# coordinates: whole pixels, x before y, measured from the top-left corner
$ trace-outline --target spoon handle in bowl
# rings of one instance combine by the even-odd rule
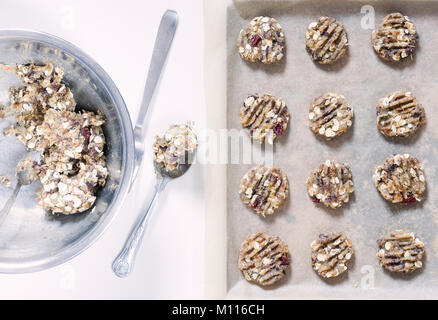
[[[22,186],[22,184],[18,183],[17,184],[12,194],[6,203],[3,208],[0,212],[0,225],[3,224],[4,221],[8,215],[15,201]]]
[[[168,181],[165,177],[156,185],[154,194],[145,212],[135,227],[131,232],[126,242],[124,247],[118,256],[117,256],[112,265],[112,269],[118,277],[125,277],[129,275],[132,271],[135,261],[136,255],[141,244],[147,226],[151,215],[152,210],[155,204],[158,200],[160,194],[163,190]]]

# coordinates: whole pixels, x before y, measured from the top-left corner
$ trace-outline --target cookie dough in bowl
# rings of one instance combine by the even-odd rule
[[[40,177],[30,185],[23,186],[7,217],[0,226],[0,273],[22,273],[46,269],[65,262],[89,247],[106,229],[121,207],[131,182],[134,168],[134,137],[131,120],[125,104],[115,85],[103,69],[84,52],[68,42],[48,34],[21,30],[0,30],[0,53],[2,65],[15,68],[20,65],[53,66],[52,75],[53,85],[57,84],[57,91],[52,92],[52,85],[45,83],[47,89],[43,100],[33,100],[31,104],[22,101],[23,112],[36,104],[40,107],[49,102],[57,107],[46,116],[46,123],[55,129],[41,139],[38,135],[40,129],[31,130],[32,120],[28,121],[24,120],[33,137],[28,136],[21,127],[9,137],[3,134],[5,130],[17,123],[13,114],[4,114],[0,139],[3,150],[0,166],[0,173],[12,177],[12,188],[2,188],[0,195],[0,205],[3,206],[15,188],[16,180],[14,169],[18,166],[34,166],[30,161],[19,162],[28,156],[27,147],[35,148],[41,142],[45,150],[49,148],[51,152],[45,153],[47,164],[47,191],[40,194],[46,199],[50,198],[49,193],[55,193],[57,198],[67,190],[67,194],[76,196],[73,192],[89,194],[89,188],[94,189],[90,183],[85,190],[76,172],[91,172],[92,179],[102,179],[97,171],[80,168],[84,164],[90,164],[78,147],[72,148],[78,142],[84,142],[90,134],[89,151],[95,147],[104,149],[90,156],[94,166],[106,167],[101,164],[101,154],[105,158],[107,174],[104,185],[95,187],[94,194],[95,202],[86,200],[78,205],[77,198],[67,197],[63,210],[70,205],[74,214],[55,213],[49,208],[58,209],[58,199],[45,209],[39,204],[37,193],[43,188]],[[10,108],[9,89],[13,87],[18,88],[39,89],[23,78],[24,84],[14,72],[0,70],[0,82],[1,102]],[[74,127],[71,138],[46,147],[46,138],[51,138],[64,130],[63,125],[56,128],[56,124],[67,122],[73,126],[66,131]],[[48,180],[57,179],[49,170],[63,172],[61,179],[71,179],[64,185],[52,185]],[[72,97],[76,103],[75,110],[67,110],[67,103],[57,103],[72,101]],[[90,133],[85,130],[81,136],[80,129],[87,120],[90,124]],[[56,79],[60,74],[55,75],[55,68],[64,71],[59,83]],[[23,97],[30,97],[31,91],[23,92]],[[98,139],[94,140],[92,136],[104,138],[104,143]],[[61,114],[65,117],[53,119],[56,114]],[[87,202],[92,205],[88,209],[84,209]],[[41,71],[41,79],[45,77],[45,71]],[[77,181],[81,191],[75,190]],[[66,120],[71,116],[75,119],[70,122]],[[23,138],[26,144],[16,138]]]
[[[29,151],[37,151],[41,153],[41,162],[29,165],[33,172],[34,180],[38,179],[42,187],[37,191],[39,204],[46,210],[52,213],[73,214],[90,209],[96,200],[96,191],[105,185],[108,174],[104,153],[105,139],[102,127],[105,121],[101,113],[97,112],[76,111],[76,102],[69,87],[63,83],[64,71],[58,67],[54,67],[51,63],[40,65],[31,64],[27,65],[20,64],[15,67],[9,66],[3,67],[8,71],[13,71],[25,86],[9,88],[9,93],[11,113],[15,118],[15,123],[5,131],[5,136],[14,136],[24,144]],[[25,165],[20,161],[21,166]]]

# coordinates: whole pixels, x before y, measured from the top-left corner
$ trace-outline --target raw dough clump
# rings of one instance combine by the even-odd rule
[[[242,244],[240,251],[238,266],[247,281],[254,282],[262,286],[272,285],[281,279],[284,275],[290,263],[290,254],[287,244],[278,237],[270,236],[262,232],[259,232],[254,234],[250,234]]]
[[[62,80],[65,73],[59,68],[48,63],[43,65],[25,64],[20,64],[13,68],[9,66],[6,70],[14,71],[23,83],[24,87],[16,87],[10,88],[9,93],[11,104],[10,108],[14,113],[16,123],[5,131],[5,135],[13,135],[25,145],[29,151],[37,151],[41,153],[41,160],[38,164],[27,158],[21,160],[16,170],[29,169],[28,172],[34,171],[30,179],[39,179],[42,186],[38,193],[39,204],[45,209],[53,213],[72,214],[85,211],[95,203],[97,190],[105,185],[108,174],[104,153],[105,137],[101,126],[105,123],[102,113],[98,112],[75,111],[76,103],[72,93]]]
[[[180,164],[187,164],[189,161],[189,155],[194,154],[198,144],[196,134],[191,124],[184,124],[182,125],[173,125],[168,129],[163,137],[156,136],[154,144],[153,143],[154,160],[157,165],[164,168],[168,172],[172,172],[176,170]]]

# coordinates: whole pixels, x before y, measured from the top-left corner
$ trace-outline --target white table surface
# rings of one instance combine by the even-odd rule
[[[156,34],[162,13],[167,9],[173,9],[179,13],[179,25],[155,100],[149,113],[146,146],[152,145],[154,134],[162,134],[170,124],[193,120],[197,129],[201,132],[206,126],[203,90],[203,0],[147,0],[99,1],[69,0],[45,1],[3,0],[0,5],[0,28],[24,28],[47,32],[58,36],[78,46],[96,60],[113,79],[125,100],[132,118],[136,118]],[[111,270],[112,259],[117,255],[151,191],[154,180],[152,169],[150,148],[146,148],[145,161],[135,189],[126,199],[123,207],[105,233],[87,250],[63,265],[45,271],[19,275],[0,275],[0,299],[187,299],[204,297],[204,221],[205,217],[204,190],[205,167],[195,164],[186,176],[170,183],[155,209],[153,218],[139,253],[133,274],[128,278],[118,279]]]

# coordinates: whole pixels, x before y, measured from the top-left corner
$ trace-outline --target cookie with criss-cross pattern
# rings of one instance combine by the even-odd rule
[[[339,232],[330,232],[326,233],[320,234],[318,238],[311,243],[312,253],[311,257],[313,269],[323,278],[329,278],[336,277],[348,270],[348,264],[352,259],[354,252],[352,244],[350,240],[346,236]]]
[[[305,34],[306,42],[306,48],[312,60],[320,64],[331,64],[337,61],[345,55],[348,47],[348,40],[346,31],[342,24],[335,19],[323,16],[317,21],[310,23]]]
[[[401,230],[396,230],[389,233],[389,234],[378,240],[379,249],[377,256],[382,267],[391,272],[395,272],[406,273],[414,271],[423,267],[424,244],[412,232]]]
[[[314,100],[309,109],[309,124],[310,128],[314,133],[324,137],[328,140],[338,136],[347,131],[352,124],[353,114],[353,109],[347,102],[344,96],[333,93],[326,93]]]
[[[237,45],[239,53],[243,59],[251,62],[255,62],[259,61],[265,64],[271,64],[279,61],[284,57],[285,43],[285,38],[284,33],[279,23],[274,18],[263,16],[257,16],[246,27],[240,31],[237,41]]]
[[[377,127],[382,134],[389,137],[407,137],[413,135],[422,125],[426,123],[426,118],[423,106],[418,102],[414,95],[410,92],[397,91],[379,100],[377,108]]]
[[[269,167],[262,165],[258,165],[249,170],[243,177],[241,180],[239,192],[242,202],[263,217],[274,214],[275,210],[278,209],[287,197],[289,189],[288,180],[287,176],[280,170],[276,168]]]
[[[286,271],[290,264],[290,254],[287,244],[278,237],[270,236],[262,232],[258,232],[248,236],[242,244],[241,246],[238,266],[247,281],[253,282],[263,286],[272,285],[281,279],[285,275]]]
[[[410,56],[412,56],[417,45],[418,37],[415,25],[410,21],[408,17],[403,15],[400,13],[391,13],[391,14],[386,15],[378,29],[372,32],[372,45],[376,53],[384,60],[392,62],[398,62]]]
[[[273,143],[276,137],[281,136],[286,129],[290,118],[290,113],[283,99],[275,97],[269,94],[257,95],[259,94],[253,94],[246,98],[240,111],[240,120],[243,127],[249,130],[252,140],[257,140],[261,143],[267,142],[271,144]]]

